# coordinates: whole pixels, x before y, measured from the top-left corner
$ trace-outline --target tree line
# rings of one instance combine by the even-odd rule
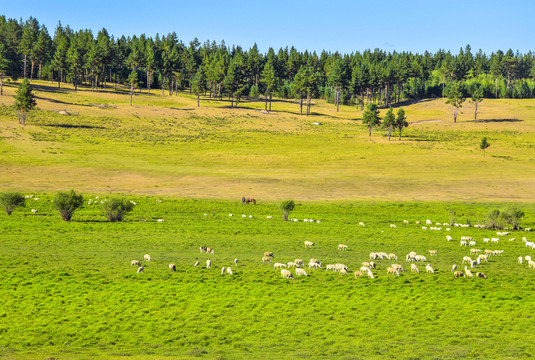
[[[373,103],[386,107],[405,101],[445,96],[453,86],[463,92],[463,97],[471,97],[475,92],[486,98],[535,98],[535,54],[499,50],[488,55],[480,50],[474,53],[468,44],[456,54],[443,50],[434,53],[388,52],[379,49],[343,54],[336,52],[299,52],[293,47],[280,48],[277,52],[271,47],[264,55],[255,44],[248,51],[237,45],[227,46],[223,40],[219,43],[207,41],[201,44],[196,38],[187,44],[181,41],[174,32],[152,38],[144,35],[115,38],[103,28],[95,37],[91,30],[74,30],[59,23],[52,37],[47,28],[32,17],[24,21],[0,17],[0,83],[5,75],[12,78],[44,79],[56,82],[58,87],[67,82],[72,83],[76,89],[80,86],[95,89],[126,84],[132,89],[145,89],[149,94],[156,89],[170,96],[185,89],[199,96],[203,94],[215,99],[228,99],[234,107],[245,97],[264,97],[266,110],[271,107],[272,96],[300,101],[300,114],[310,114],[311,100],[320,98],[332,103],[338,108],[339,104],[353,105],[362,110],[366,104]]]

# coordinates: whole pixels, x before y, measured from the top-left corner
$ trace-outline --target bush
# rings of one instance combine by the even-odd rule
[[[494,210],[490,210],[487,214],[487,217],[486,228],[491,229],[495,228],[496,224],[497,225],[500,215],[500,211],[497,209],[492,209]]]
[[[70,221],[76,209],[80,207],[83,203],[83,198],[81,194],[76,194],[74,190],[67,192],[58,192],[54,200],[55,206],[59,212],[61,217],[64,221]]]
[[[110,222],[119,222],[123,220],[124,215],[133,210],[134,204],[128,200],[124,198],[112,198],[104,201],[102,207],[107,217]]]
[[[1,194],[0,195],[0,205],[5,211],[7,215],[11,215],[11,214],[15,208],[19,207],[24,206],[25,202],[25,197],[18,193],[3,193]]]
[[[505,223],[511,225],[514,229],[518,229],[519,223],[520,220],[524,217],[525,213],[514,205],[510,205],[508,206],[502,210],[500,215]]]
[[[287,222],[289,213],[295,208],[295,204],[293,200],[286,200],[279,204],[279,208],[283,213],[283,218],[285,222],[286,220]]]

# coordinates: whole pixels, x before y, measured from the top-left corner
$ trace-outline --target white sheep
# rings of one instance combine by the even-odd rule
[[[376,266],[375,262],[371,261],[370,260],[370,264],[369,268],[371,269],[375,269],[376,267]]]
[[[427,264],[426,267],[426,272],[434,273],[434,270],[431,264]]]
[[[480,272],[476,272],[476,277],[484,279],[487,279],[487,277],[484,273]]]
[[[171,271],[176,271],[176,265],[174,263],[170,263],[168,266]]]
[[[296,275],[300,276],[301,275],[308,276],[308,275],[305,270],[306,269],[301,268],[297,268],[296,271]]]
[[[274,217],[272,216],[266,216],[267,219],[271,219]]]
[[[287,264],[288,268],[295,268],[300,267],[294,262],[288,262]]]
[[[460,246],[468,246],[468,245],[467,241],[463,240],[460,241]]]
[[[136,260],[132,260],[131,262],[131,266],[141,266],[141,265],[140,261]]]
[[[422,226],[421,229],[423,230],[427,230],[428,228],[426,226]]]
[[[341,250],[346,251],[348,248],[348,246],[343,244],[339,244],[338,246],[338,250]]]
[[[430,256],[436,256],[438,252],[438,250],[428,250],[430,254]]]
[[[453,240],[453,237],[449,235],[446,236],[447,241],[449,241]]]
[[[417,220],[416,222],[415,220],[415,224],[419,225],[420,223],[421,222]]]
[[[151,261],[151,256],[149,254],[145,254],[144,257],[144,261]]]
[[[475,246],[476,244],[476,242],[472,240],[473,241],[469,241],[469,246]]]
[[[402,266],[402,265],[397,264],[393,264],[392,267],[393,268],[397,270],[398,271],[404,272],[405,271],[403,267]]]
[[[359,226],[364,226],[366,225],[362,222],[359,222]]]
[[[275,263],[274,265],[274,269],[282,269],[282,268],[287,266],[286,264],[282,263]]]
[[[206,262],[206,268],[210,268],[211,264],[211,260],[208,259]]]
[[[413,263],[412,265],[411,263],[411,272],[414,272],[419,273],[419,270],[417,265]]]
[[[355,271],[354,273],[354,277],[356,278],[364,275],[363,274],[361,271]]]
[[[404,225],[405,224],[409,224],[409,221],[407,220],[403,220]]]
[[[457,266],[458,265],[454,264],[453,263],[451,271],[453,272],[453,271],[457,270]]]
[[[518,258],[518,262],[519,264],[523,264],[523,260],[522,256],[519,256]]]
[[[470,253],[471,255],[476,254],[477,254],[482,251],[479,249],[472,248],[471,250],[470,248]]]
[[[493,255],[500,256],[502,256],[504,251],[505,250],[494,250]]]
[[[485,254],[481,254],[477,257],[480,258],[478,259],[485,260],[485,262],[488,262],[488,256],[490,255]]]
[[[263,263],[269,262],[270,263],[272,262],[271,257],[265,256],[262,258]]]
[[[491,238],[491,242],[496,243],[500,242],[499,241],[499,238]]]
[[[232,269],[229,267],[228,266],[226,270],[227,274],[228,275],[233,275]]]
[[[488,243],[490,240],[490,238],[483,238],[483,242]]]
[[[237,257],[235,260],[234,258],[234,263],[237,267],[238,260]]]
[[[224,274],[226,270],[226,267],[222,267],[221,270],[221,275],[225,275]]]
[[[532,260],[531,256],[525,256],[524,260],[525,258],[525,261],[529,261],[528,262]]]
[[[369,267],[363,266],[359,269],[361,270],[359,271],[366,272],[370,270]]]
[[[347,271],[348,269],[346,265],[339,263],[338,263],[334,266],[336,266],[336,270],[339,271],[343,270],[342,269]]]
[[[199,261],[197,261],[194,263],[194,267],[197,267],[199,265]]]
[[[161,223],[164,222],[164,219],[157,219],[157,222]]]
[[[478,258],[475,260],[471,261],[471,268],[475,268],[473,267],[480,264],[480,259]]]
[[[528,267],[533,268],[535,268],[535,262],[530,260],[528,262]]]
[[[294,261],[297,265],[304,266],[304,261],[301,259],[295,259]]]
[[[374,279],[374,275],[372,271],[370,270],[368,270],[367,274],[369,278]]]
[[[137,271],[138,275],[140,272],[143,272],[144,268],[143,266],[139,266],[139,267]]]
[[[465,276],[469,278],[472,278],[473,276],[472,272],[465,266]]]
[[[388,258],[392,260],[393,259],[398,260],[398,258],[396,254],[392,253],[390,253],[389,255],[388,253]]]
[[[310,248],[315,245],[313,244],[315,243],[313,243],[309,241],[305,241],[304,244],[305,248]]]
[[[472,261],[472,259],[470,257],[466,256],[464,257],[463,258],[462,264],[463,262],[463,264],[466,263],[471,263]]]
[[[285,278],[291,279],[295,279],[294,278],[292,274],[289,270],[283,269],[281,271],[281,276]]]
[[[340,269],[339,272],[341,275],[346,275],[347,274],[347,270],[345,269]]]
[[[398,227],[394,224],[390,224],[390,227],[392,228],[396,228]]]
[[[336,271],[337,269],[336,270],[336,265],[334,264],[327,264],[325,267],[326,271],[332,270],[330,271]]]
[[[390,266],[387,270],[387,274],[394,274],[399,276],[399,272],[395,269],[391,267]]]
[[[425,256],[421,255],[416,255],[415,257],[414,255],[414,260],[417,261],[421,261],[426,262],[427,260]]]
[[[308,265],[309,268],[320,268],[322,267],[321,264],[314,262],[309,262]]]

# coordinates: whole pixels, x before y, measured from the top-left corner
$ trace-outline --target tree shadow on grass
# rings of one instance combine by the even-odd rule
[[[525,120],[513,119],[486,119],[484,120],[480,120],[477,122],[492,123],[501,123],[512,122],[510,123],[518,122],[522,122]]]
[[[85,125],[81,124],[82,125],[70,124],[47,124],[42,126],[53,127],[54,127],[70,129],[106,129],[106,127],[100,126]]]

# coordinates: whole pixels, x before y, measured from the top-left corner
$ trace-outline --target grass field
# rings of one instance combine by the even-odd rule
[[[535,270],[516,262],[517,256],[534,255],[534,250],[525,248],[521,236],[533,240],[530,232],[514,232],[493,245],[482,243],[483,237],[496,237],[495,231],[452,227],[451,231],[422,230],[415,220],[449,221],[449,208],[457,209],[459,222],[482,220],[492,204],[365,202],[316,202],[299,204],[291,216],[299,219],[312,218],[322,223],[284,222],[274,203],[244,206],[235,202],[204,200],[164,200],[160,203],[150,196],[133,198],[138,204],[124,223],[107,223],[98,205],[86,205],[76,213],[71,223],[63,222],[53,208],[49,195],[41,193],[24,208],[18,209],[10,216],[0,216],[2,277],[0,291],[0,357],[8,359],[116,359],[204,358],[215,359],[282,358],[347,359],[450,359],[457,358],[532,359],[535,355],[532,328],[534,310]],[[345,263],[351,272],[346,276],[323,270],[307,270],[310,277],[286,280],[270,265],[261,262],[264,251],[273,251],[277,262],[316,258],[324,263]],[[472,271],[483,271],[489,279],[455,279],[450,270],[454,262],[462,269],[461,258],[469,254],[469,249],[459,247],[459,238],[464,235],[473,236],[479,249],[505,249],[503,256],[495,256]],[[372,251],[394,252],[401,258],[397,261],[377,260],[376,280],[351,276]],[[420,263],[420,274],[411,273],[404,257],[410,250],[425,255],[436,271],[428,275]],[[147,252],[153,259],[140,275],[130,264],[131,259],[141,260]],[[386,276],[386,268],[395,262],[402,264],[407,271],[398,276]],[[534,227],[535,219],[532,207],[523,206],[527,216],[521,224]],[[234,276],[220,276],[221,266],[233,266]],[[214,247],[215,254],[199,254],[199,246]],[[337,251],[338,243],[348,244],[349,252]],[[306,250],[303,245],[304,240],[315,242],[315,247]],[[207,259],[212,259],[212,269],[201,268]],[[177,273],[169,272],[167,264],[176,263]],[[429,249],[439,250],[438,257],[429,257]],[[446,242],[445,234],[453,235],[454,241]],[[193,268],[194,261],[200,261],[201,266]],[[32,215],[30,207],[40,211]],[[239,258],[238,267],[231,262]]]
[[[202,100],[198,109],[194,97],[185,92],[175,96],[136,94],[133,107],[129,107],[129,96],[123,92],[82,90],[75,92],[66,84],[59,91],[53,83],[34,81],[39,109],[31,115],[26,126],[18,125],[15,112],[6,108],[0,109],[0,184],[1,188],[25,191],[50,191],[73,188],[87,192],[111,192],[149,194],[197,198],[239,199],[243,195],[268,200],[291,198],[302,200],[355,200],[378,199],[384,200],[531,201],[535,200],[535,155],[535,100],[484,100],[480,107],[479,123],[473,123],[473,105],[466,101],[458,122],[453,124],[450,108],[442,99],[428,100],[404,107],[411,125],[400,142],[395,135],[389,143],[385,130],[374,130],[370,138],[360,121],[361,112],[344,105],[337,114],[334,106],[318,100],[312,109],[314,116],[298,117],[298,105],[292,101],[274,101],[271,114],[262,114],[263,101],[245,101],[236,109],[230,109],[227,102]],[[0,97],[0,105],[11,105],[16,85],[12,84],[5,88],[5,96]],[[484,135],[492,145],[484,157],[478,145]],[[64,109],[72,115],[58,114]]]

